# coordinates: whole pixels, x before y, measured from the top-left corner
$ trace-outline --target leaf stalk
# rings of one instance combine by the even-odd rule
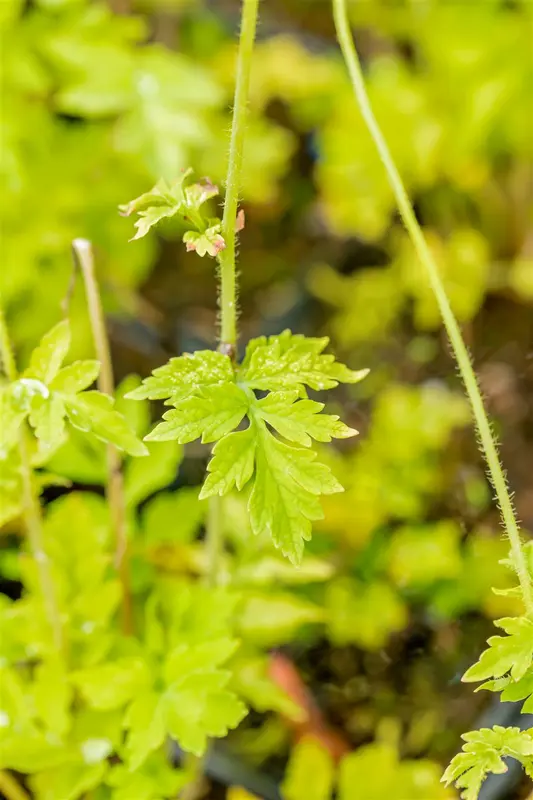
[[[403,222],[434,293],[469,400],[481,447],[484,453],[489,477],[496,495],[504,528],[510,541],[512,562],[518,576],[525,607],[528,614],[533,616],[533,601],[531,579],[507,481],[499,456],[496,441],[491,428],[471,359],[452,309],[439,271],[417,219],[403,182],[372,108],[365,84],[360,62],[350,28],[346,0],[332,0],[334,20],[338,39],[361,114],[373,140],[388,177]]]
[[[219,253],[220,275],[220,301],[221,315],[220,350],[234,355],[237,339],[236,226],[243,157],[243,151],[247,117],[251,68],[258,14],[258,0],[243,0],[242,8],[241,25],[237,59],[235,90],[230,145],[222,226],[222,233],[226,247]]]

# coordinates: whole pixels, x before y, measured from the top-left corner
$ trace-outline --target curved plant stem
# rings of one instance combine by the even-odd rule
[[[240,35],[237,62],[235,91],[226,188],[222,226],[222,233],[227,247],[219,254],[221,288],[220,292],[221,328],[220,337],[222,350],[234,354],[237,339],[236,308],[236,224],[242,167],[244,137],[245,133],[252,57],[258,14],[258,0],[243,0]]]
[[[44,547],[42,517],[39,500],[35,488],[27,443],[27,432],[25,428],[21,432],[19,438],[19,451],[23,501],[23,515],[31,553],[36,564],[39,583],[48,622],[52,632],[54,646],[58,652],[62,652],[64,648],[64,642],[61,618],[57,603],[55,590],[48,557]],[[0,350],[4,370],[9,382],[17,381],[18,374],[5,319],[2,309],[0,307]]]
[[[7,800],[30,800],[30,796],[26,791],[8,771],[2,770],[0,773],[0,791]]]
[[[489,476],[495,491],[505,529],[510,541],[513,564],[518,576],[527,613],[533,614],[533,601],[531,581],[511,498],[497,448],[468,351],[451,307],[436,264],[419,225],[404,185],[372,109],[365,85],[361,67],[349,25],[346,0],[332,0],[335,25],[339,42],[346,64],[359,108],[377,149],[388,176],[404,224],[419,258],[425,270],[436,299],[471,406],[480,444],[485,455]]]
[[[115,538],[115,564],[122,587],[122,619],[124,632],[130,635],[133,631],[133,619],[129,567],[126,510],[123,478],[120,455],[114,445],[108,444],[106,449],[108,478],[107,485],[107,495]],[[97,356],[101,363],[101,369],[98,381],[100,391],[113,397],[115,388],[113,370],[104,314],[95,273],[94,256],[91,243],[84,239],[76,239],[73,243],[73,249],[83,276],[94,343]]]

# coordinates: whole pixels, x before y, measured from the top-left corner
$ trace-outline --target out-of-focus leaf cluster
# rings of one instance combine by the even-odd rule
[[[404,754],[454,750],[454,738],[441,739],[450,721],[435,682],[422,669],[403,690],[369,684],[369,676],[418,624],[453,638],[453,620],[466,613],[505,618],[522,610],[510,572],[500,563],[508,551],[488,513],[490,493],[480,467],[467,463],[458,443],[469,418],[465,401],[438,381],[410,387],[435,366],[439,320],[436,306],[394,212],[392,193],[353,100],[340,60],[327,38],[310,44],[288,34],[261,37],[256,47],[242,191],[252,242],[243,236],[243,300],[274,276],[299,282],[326,307],[325,325],[349,362],[377,365],[361,388],[338,395],[339,412],[362,433],[355,446],[321,453],[347,490],[330,498],[298,571],[281,558],[267,536],[252,537],[244,501],[230,493],[223,500],[225,534],[230,545],[221,563],[222,583],[232,580],[233,591],[201,589],[208,562],[203,537],[207,508],[196,485],[174,487],[184,449],[175,441],[148,441],[145,458],[123,458],[138,642],[123,636],[119,627],[120,587],[113,570],[109,513],[101,497],[106,477],[105,444],[69,425],[66,441],[41,393],[30,398],[35,431],[53,433],[53,448],[31,452],[37,488],[55,487],[45,511],[45,537],[68,646],[67,666],[53,651],[34,564],[9,534],[19,532],[21,488],[16,446],[2,462],[0,505],[7,525],[0,566],[5,577],[24,586],[22,600],[2,599],[1,766],[30,774],[30,787],[39,800],[76,798],[92,791],[97,800],[156,800],[177,794],[189,776],[170,767],[162,741],[168,733],[193,752],[201,752],[207,736],[223,736],[245,714],[243,702],[265,716],[260,726],[235,733],[234,745],[257,764],[290,748],[285,719],[299,720],[302,710],[269,676],[268,649],[293,645],[331,650],[333,663],[354,657],[362,670],[335,690],[354,742],[376,738],[376,719],[398,713],[406,728]],[[131,247],[131,226],[115,209],[163,176],[172,186],[189,164],[222,186],[225,171],[235,55],[232,27],[190,0],[136,0],[129,15],[115,14],[107,4],[85,0],[4,1],[0,10],[2,57],[1,225],[3,240],[0,286],[16,345],[29,353],[57,317],[71,272],[70,242],[81,235],[95,241],[107,309],[125,314],[138,312],[138,290],[160,264],[161,242],[183,237],[185,226],[172,219]],[[525,305],[533,300],[530,200],[530,3],[476,3],[398,3],[370,0],[350,5],[373,103],[441,269],[453,309],[462,323],[473,323],[489,294]],[[438,786],[434,762],[398,758],[396,745],[379,741],[346,757],[337,776],[342,800],[387,800],[400,787],[407,797],[448,798],[451,791]],[[530,736],[476,732],[450,774],[475,791],[488,769],[510,753],[530,760]],[[328,797],[335,772],[326,755],[302,748],[293,756],[284,787],[289,800],[299,800],[293,775],[316,775],[305,797]],[[489,674],[482,659],[469,676],[531,707],[531,667],[515,678],[508,672],[515,651]],[[139,383],[132,377],[118,391],[115,406],[140,439],[152,428],[147,404],[123,400]],[[92,349],[83,298],[75,293],[71,306],[73,355],[85,359]],[[368,262],[352,263],[347,241],[365,244]],[[163,43],[161,33],[169,9],[178,29]],[[198,282],[212,283],[212,270],[196,259]],[[408,376],[394,362],[404,345]],[[447,687],[460,666],[444,663]],[[472,774],[479,751],[486,755],[485,769]],[[82,490],[55,499],[70,483]],[[86,362],[81,380],[93,376]]]

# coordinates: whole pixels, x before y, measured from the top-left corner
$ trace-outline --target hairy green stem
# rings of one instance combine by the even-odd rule
[[[115,538],[115,564],[122,588],[122,619],[124,632],[130,635],[133,631],[133,618],[128,549],[126,508],[123,477],[119,452],[111,443],[106,448],[108,477],[106,490],[112,521]],[[104,313],[95,272],[95,262],[91,243],[84,239],[76,239],[73,243],[73,249],[83,277],[95,350],[101,366],[98,384],[100,391],[113,397],[115,388],[112,363]]]
[[[242,167],[244,138],[245,134],[252,58],[258,15],[258,0],[243,0],[240,37],[237,60],[236,79],[229,156],[222,226],[222,233],[226,246],[219,256],[221,289],[220,290],[221,325],[220,335],[221,349],[234,353],[237,339],[237,324],[236,249],[236,226]]]
[[[406,190],[375,116],[367,93],[360,63],[350,29],[346,0],[332,0],[335,25],[340,46],[351,80],[355,96],[363,118],[372,137],[391,184],[403,222],[426,273],[436,299],[471,406],[480,444],[484,452],[490,479],[495,491],[505,529],[510,541],[513,564],[518,576],[527,613],[533,614],[533,602],[531,580],[514,510],[505,475],[501,464],[495,439],[493,435],[469,354],[449,302],[439,271],[417,220]]]
[[[54,646],[61,653],[64,649],[64,643],[62,623],[57,603],[55,590],[48,557],[44,545],[42,518],[39,500],[35,488],[27,442],[27,431],[24,427],[20,434],[18,447],[20,460],[20,471],[22,483],[23,509],[23,515],[31,553],[36,565],[40,589],[45,607],[46,615],[52,634]],[[3,311],[0,306],[0,349],[3,367],[8,380],[12,382],[17,380],[18,374],[15,360]]]
[[[258,0],[243,0],[237,61],[235,90],[227,176],[222,225],[222,233],[227,247],[219,254],[220,276],[220,295],[221,325],[219,349],[233,359],[235,355],[237,336],[237,311],[236,307],[237,287],[236,262],[236,227],[248,103],[252,58],[258,15]],[[222,500],[218,497],[211,497],[209,503],[207,530],[207,539],[208,565],[206,577],[209,585],[213,586],[218,583],[219,560],[223,550],[222,514]]]
[[[220,298],[221,322],[219,350],[233,360],[236,354],[237,332],[236,227],[241,176],[252,58],[258,15],[258,0],[243,0],[236,73],[236,79],[230,145],[222,224],[222,234],[226,245],[219,255]],[[209,499],[206,535],[207,566],[205,575],[206,585],[216,587],[220,580],[220,560],[224,550],[222,497],[214,496]],[[194,767],[195,775],[182,794],[183,800],[195,800],[202,792],[205,756],[197,760]]]

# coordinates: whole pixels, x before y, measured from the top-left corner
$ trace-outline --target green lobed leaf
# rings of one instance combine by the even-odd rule
[[[18,441],[21,426],[27,414],[27,409],[21,399],[17,397],[11,385],[0,386],[0,458],[7,457],[8,452]]]
[[[193,391],[219,384],[234,382],[234,373],[230,358],[216,351],[205,350],[173,358],[165,365],[154,370],[152,375],[142,381],[141,386],[128,393],[125,397],[136,400],[143,399],[156,400],[160,399],[171,398],[173,403],[177,402]]]
[[[163,416],[164,422],[160,423],[146,438],[147,441],[160,441],[175,440],[182,444],[193,441],[201,437],[202,442],[211,442],[219,439],[239,425],[248,410],[249,401],[245,392],[234,383],[207,386],[176,402],[175,408],[166,412]]]
[[[530,731],[523,731],[516,727],[506,728],[497,725],[490,729],[486,728],[462,735],[464,742],[463,751],[454,757],[444,773],[442,780],[447,785],[454,783],[461,791],[461,800],[477,800],[482,785],[488,773],[501,774],[506,772],[508,768],[502,758],[512,757],[525,764],[530,764],[533,753],[533,737]]]
[[[139,218],[133,226],[137,229],[135,234],[130,241],[133,241],[145,237],[149,230],[164,219],[173,217],[180,213],[180,206],[174,205],[153,207],[139,213]]]
[[[208,466],[208,473],[200,493],[200,500],[214,495],[225,495],[235,487],[240,491],[252,476],[254,469],[256,439],[254,427],[250,425],[246,430],[231,433],[223,437],[213,448],[213,454]]]
[[[167,728],[183,748],[197,755],[201,755],[205,749],[209,736],[225,736],[230,728],[236,727],[247,712],[245,706],[234,693],[226,688],[232,672],[218,668],[232,656],[239,642],[228,637],[223,637],[194,645],[179,645],[169,654],[164,667],[164,678],[168,686],[164,698],[164,712]]]
[[[277,336],[260,337],[249,342],[245,356],[239,371],[239,378],[253,389],[274,391],[286,389],[299,389],[305,385],[316,390],[332,389],[340,383],[355,383],[361,380],[368,374],[368,370],[353,371],[336,361],[333,355],[322,353],[329,341],[328,337],[316,338],[307,337],[286,330]]]
[[[146,446],[140,441],[130,429],[125,420],[113,407],[114,403],[113,398],[96,391],[89,391],[76,395],[63,397],[68,418],[73,426],[83,431],[90,432],[99,439],[113,444],[133,456],[145,456],[148,452]]]
[[[70,328],[68,320],[63,320],[44,335],[39,344],[31,354],[29,366],[23,373],[23,377],[41,381],[45,384],[49,384],[58,373],[70,347]]]
[[[31,727],[11,733],[3,736],[0,751],[0,769],[10,769],[23,773],[30,774],[60,766],[70,759],[70,754],[66,748],[60,744],[60,740],[50,741],[50,737],[35,727]]]
[[[120,212],[125,216],[130,216],[135,213],[140,213],[154,207],[167,208],[184,202],[182,190],[182,185],[185,179],[191,174],[191,170],[183,174],[172,188],[163,178],[149,191],[143,194],[126,204],[119,206]]]
[[[148,547],[165,543],[175,544],[180,543],[188,544],[195,538],[205,515],[205,505],[199,502],[197,488],[183,487],[177,491],[160,493],[142,508],[142,527],[144,534],[144,541]]]
[[[190,778],[186,771],[178,769],[168,761],[163,748],[149,756],[139,769],[132,772],[123,764],[116,764],[106,777],[106,784],[113,788],[111,800],[158,800],[163,797],[175,797],[180,790],[189,782]]]
[[[2,526],[22,513],[23,508],[22,493],[22,486],[20,470],[20,459],[17,450],[13,449],[3,458],[0,458],[0,526]]]
[[[290,642],[304,625],[321,623],[325,622],[325,613],[322,608],[306,599],[287,592],[270,594],[256,592],[247,594],[239,618],[239,629],[246,641],[251,642],[259,646],[270,647]]]
[[[190,168],[171,186],[163,180],[159,181],[153,189],[119,208],[124,217],[136,213],[140,216],[135,223],[136,232],[132,240],[144,237],[149,231],[163,219],[178,216],[189,224],[195,225],[196,229],[187,231],[182,238],[188,250],[194,250],[201,256],[208,254],[215,257],[225,245],[224,240],[220,234],[221,226],[220,220],[204,218],[199,209],[206,201],[218,194],[218,188],[206,179],[187,185],[192,173]]]
[[[85,764],[81,761],[66,764],[41,772],[31,779],[31,785],[40,800],[76,800],[100,785],[108,769],[108,764],[104,761],[94,764]]]
[[[396,747],[385,740],[361,747],[345,756],[340,763],[338,793],[339,800],[387,800],[392,797],[396,800],[454,800],[455,796],[440,783],[441,765],[427,759],[410,759],[400,760]]]
[[[311,737],[301,739],[292,750],[283,782],[282,789],[284,800],[330,800],[333,788],[335,773],[335,765],[331,754],[317,741]]]
[[[501,699],[505,702],[509,701],[513,702],[525,700],[522,709],[522,713],[533,713],[533,668],[530,668],[522,678],[517,681],[513,681],[510,677],[504,678],[499,682],[495,681],[493,682],[501,684],[493,690],[495,691],[501,691]],[[484,684],[481,688],[493,688]]]
[[[358,433],[340,421],[338,416],[321,414],[325,404],[307,399],[298,400],[299,394],[297,390],[281,392],[272,392],[257,402],[257,413],[284,438],[305,446],[311,446],[312,438],[321,442],[329,442],[334,438],[348,438]]]
[[[186,246],[187,252],[194,251],[201,257],[207,254],[215,258],[226,246],[225,241],[221,234],[221,221],[217,221],[203,232],[191,231],[187,231],[183,236],[183,242]]]
[[[334,477],[328,467],[316,461],[316,453],[309,450],[288,446],[276,439],[261,422],[257,439],[256,468],[253,486],[248,505],[252,530],[257,534],[268,531],[275,545],[296,565],[301,561],[304,541],[311,538],[311,522],[324,517],[318,496],[343,491],[342,487]]]
[[[150,690],[138,694],[128,708],[124,718],[124,726],[128,732],[125,747],[125,752],[130,770],[134,771],[144,762],[151,752],[160,747],[164,740],[166,731],[163,715],[163,705],[161,701],[161,696]]]
[[[85,360],[83,361],[77,361],[61,369],[50,382],[49,387],[52,391],[67,395],[76,394],[86,389],[95,382],[100,372],[100,362],[95,360]]]
[[[47,450],[52,450],[58,447],[62,443],[65,433],[65,407],[60,395],[52,394],[47,398],[36,396],[33,400],[29,416],[29,421],[35,432],[37,438]]]
[[[321,354],[329,340],[308,338],[286,331],[278,336],[251,340],[245,358],[236,375],[230,358],[218,352],[203,351],[173,359],[165,366],[158,369],[128,396],[135,399],[167,399],[167,404],[176,406],[164,414],[163,420],[145,439],[158,441],[173,440],[184,443],[200,438],[204,442],[217,441],[200,498],[225,494],[235,487],[240,491],[253,477],[253,485],[248,508],[253,532],[258,533],[269,532],[276,546],[296,564],[301,558],[304,540],[311,538],[311,522],[323,516],[318,496],[343,490],[328,467],[317,462],[314,451],[287,445],[274,436],[267,425],[289,441],[309,447],[313,439],[324,442],[355,435],[355,431],[341,422],[337,416],[319,414],[325,406],[306,397],[305,385],[315,388],[331,388],[340,381],[353,382],[362,378],[366,372],[355,373],[335,361],[334,356]],[[233,432],[247,414],[250,426],[242,431]],[[259,400],[253,392],[276,389]]]
[[[40,664],[37,668],[32,686],[32,695],[36,713],[45,728],[57,736],[62,738],[67,732],[71,724],[70,711],[70,705],[72,698],[72,690],[69,684],[64,667],[58,659]]]
[[[503,629],[508,635],[504,636],[495,636],[488,639],[488,648],[481,656],[477,663],[470,667],[461,679],[466,682],[471,682],[501,677],[507,673],[516,681],[523,677],[533,663],[533,620],[525,617],[507,618],[496,620],[495,625]]]
[[[246,707],[233,692],[218,687],[218,674],[205,672],[198,676],[192,676],[178,685],[170,687],[163,697],[163,711],[167,730],[179,743],[181,747],[197,756],[203,755],[207,745],[208,737],[225,737],[229,730],[236,727],[246,715],[247,711]]]
[[[119,708],[132,699],[149,684],[149,670],[146,664],[140,657],[125,657],[113,662],[107,662],[103,664],[74,672],[70,675],[70,680],[79,691],[89,706],[101,710],[108,710]]]
[[[195,645],[179,645],[170,652],[165,661],[164,670],[164,678],[167,683],[175,683],[187,678],[192,674],[213,671],[228,660],[235,652],[239,644],[238,640],[227,637],[222,637],[213,640]],[[228,678],[228,673],[223,673],[222,686]]]

